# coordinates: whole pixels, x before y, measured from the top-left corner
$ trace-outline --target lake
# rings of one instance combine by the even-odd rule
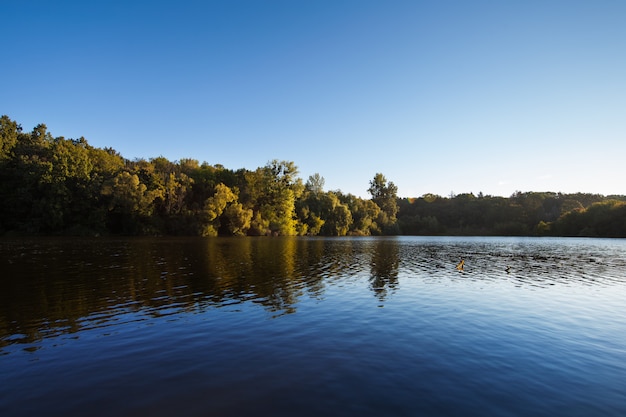
[[[457,237],[389,237],[381,238],[186,238],[0,239],[0,416],[256,416],[626,416],[626,241],[609,239]],[[454,267],[462,258],[465,262],[462,272]]]

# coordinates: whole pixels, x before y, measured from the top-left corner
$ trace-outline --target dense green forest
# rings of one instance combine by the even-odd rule
[[[103,235],[112,234],[145,235],[255,236],[264,235],[323,235],[327,236],[400,234],[415,235],[541,235],[626,237],[626,196],[605,196],[594,194],[577,194],[518,192],[508,198],[469,194],[442,196],[428,194],[419,198],[401,199],[397,197],[397,186],[377,172],[369,183],[370,200],[338,191],[324,191],[324,178],[316,173],[303,182],[294,162],[274,160],[254,170],[243,169],[233,170],[192,159],[170,161],[163,157],[148,159],[128,160],[113,149],[92,147],[84,138],[70,139],[51,136],[45,124],[39,124],[30,133],[23,132],[20,125],[5,115],[0,118],[0,235]]]

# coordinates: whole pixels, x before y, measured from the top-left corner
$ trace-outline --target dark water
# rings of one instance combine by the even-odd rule
[[[592,239],[472,238],[295,238],[221,239],[66,239],[0,240],[0,416],[232,416],[255,415],[288,416],[626,416],[626,241]],[[461,257],[466,260],[464,272],[454,268]]]

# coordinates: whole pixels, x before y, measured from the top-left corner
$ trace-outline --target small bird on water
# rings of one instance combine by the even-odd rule
[[[510,273],[511,267],[507,265],[505,269],[506,272],[509,273]]]
[[[462,260],[456,265],[456,269],[460,271],[463,271],[464,269],[464,263],[465,263],[464,259],[460,259]]]

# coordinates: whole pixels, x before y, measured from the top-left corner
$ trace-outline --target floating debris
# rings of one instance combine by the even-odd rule
[[[460,271],[462,271],[464,270],[464,266],[465,262],[464,259],[460,259],[462,260],[456,265],[456,269]]]

